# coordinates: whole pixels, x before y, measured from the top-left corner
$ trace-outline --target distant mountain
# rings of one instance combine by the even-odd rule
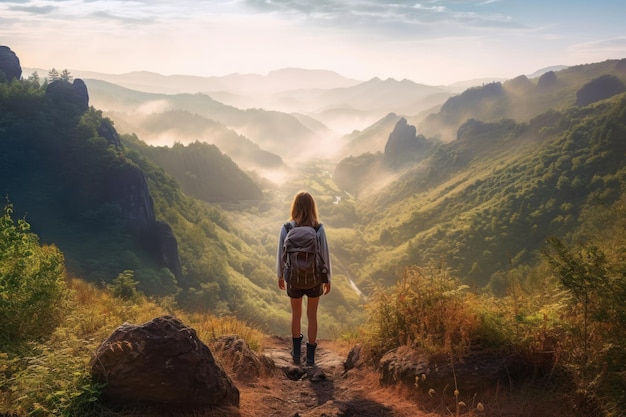
[[[245,170],[272,168],[281,163],[279,158],[295,155],[297,148],[308,148],[314,144],[317,137],[328,134],[326,126],[308,122],[304,125],[301,118],[285,113],[255,109],[242,110],[221,103],[204,94],[178,94],[170,95],[139,92],[118,86],[104,81],[85,79],[90,92],[90,98],[95,106],[109,112],[112,119],[121,121],[129,128],[134,128],[139,130],[131,133],[142,133],[141,139],[151,144],[172,144],[176,141],[189,143],[197,140],[215,144],[238,163]],[[174,121],[169,125],[161,124],[162,128],[158,129],[152,121],[169,112],[185,112],[197,116],[196,121],[203,117],[204,122],[195,123],[193,128],[184,120]],[[268,152],[278,156],[270,159]],[[231,148],[238,150],[239,154],[235,154]]]
[[[427,136],[436,136],[445,142],[455,139],[458,128],[470,118],[488,122],[496,121],[503,118],[510,118],[520,122],[525,122],[550,109],[564,109],[577,103],[577,93],[589,82],[600,77],[611,75],[621,82],[626,82],[626,72],[623,68],[625,60],[610,60],[600,63],[568,67],[557,72],[548,71],[538,78],[530,79],[525,76],[520,76],[502,83],[496,82],[465,90],[462,94],[451,97],[442,105],[440,112],[431,114],[418,126],[418,130]]]
[[[569,67],[568,66],[562,65],[553,65],[555,66],[551,66],[539,69],[531,74],[529,74],[525,75],[529,78],[536,78],[541,76],[548,72],[557,72],[565,69]]]
[[[455,94],[459,94],[466,90],[470,88],[483,86],[487,84],[498,82],[505,82],[508,78],[496,77],[491,77],[487,78],[481,78],[462,81],[458,82],[445,86],[446,89]]]
[[[392,79],[382,80],[377,77],[370,80],[351,87],[333,89],[320,94],[317,105],[321,108],[340,108],[342,104],[365,111],[379,111],[386,109],[387,113],[392,112],[411,115],[416,114],[434,104],[443,102],[451,94],[443,88],[418,84],[406,79],[399,81]]]
[[[302,88],[325,89],[348,87],[361,81],[346,78],[334,72],[325,70],[311,70],[295,68],[286,68],[270,72],[266,75],[252,74],[231,74],[222,76],[164,75],[148,71],[138,71],[121,74],[112,74],[74,69],[70,71],[73,76],[79,78],[101,80],[133,90],[150,93],[166,94],[197,93],[227,92],[237,95],[265,95]],[[48,70],[33,68],[24,68],[25,74],[37,72],[43,77],[47,75]]]
[[[317,119],[336,132],[343,134],[358,129],[363,129],[391,112],[412,116],[436,105],[440,105],[452,94],[446,88],[429,86],[415,83],[409,80],[398,81],[394,79],[381,80],[377,77],[371,80],[347,87],[328,89],[302,89],[284,92],[276,95],[266,104],[270,107],[284,111],[294,111],[307,114]]]
[[[71,71],[72,75],[86,80],[94,95],[94,103],[101,108],[107,108],[103,100],[106,96],[109,103],[122,92],[111,86],[108,93],[99,91],[105,84],[95,85],[98,80],[137,92],[134,98],[127,97],[129,92],[123,93],[130,104],[137,104],[137,100],[146,100],[148,96],[140,94],[161,94],[173,96],[202,93],[213,100],[229,107],[241,109],[262,109],[290,114],[296,113],[306,115],[315,119],[340,134],[364,128],[390,112],[408,116],[413,116],[436,105],[440,105],[457,90],[448,88],[429,86],[408,80],[399,81],[392,79],[383,80],[376,78],[364,82],[343,77],[331,71],[288,68],[270,72],[265,76],[254,74],[232,74],[220,77],[204,77],[181,75],[166,76],[146,71],[123,74],[108,74],[76,70]],[[28,73],[38,72],[45,76],[47,70],[37,69],[27,69]],[[257,142],[248,131],[240,131],[245,135]],[[222,122],[220,118],[212,119]]]

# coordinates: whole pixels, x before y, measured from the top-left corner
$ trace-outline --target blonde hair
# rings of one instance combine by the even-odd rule
[[[294,197],[291,207],[291,220],[295,221],[296,225],[301,226],[311,226],[316,227],[318,224],[318,215],[316,203],[312,196],[308,192],[300,191]]]

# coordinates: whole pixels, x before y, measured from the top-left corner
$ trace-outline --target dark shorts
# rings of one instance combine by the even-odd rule
[[[291,298],[301,298],[305,295],[310,298],[320,297],[323,293],[323,283],[317,286],[310,289],[300,289],[292,288],[287,281],[287,295]]]

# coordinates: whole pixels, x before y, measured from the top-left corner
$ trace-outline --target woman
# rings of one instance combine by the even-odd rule
[[[320,296],[329,293],[331,288],[330,280],[331,270],[329,251],[324,227],[319,223],[316,204],[312,196],[307,192],[301,191],[295,196],[291,206],[291,216],[288,223],[293,227],[304,226],[310,226],[317,229],[318,243],[322,258],[328,270],[327,276],[322,284],[306,290],[294,288],[285,280],[283,260],[283,244],[288,232],[285,224],[281,227],[278,245],[276,268],[278,279],[278,285],[281,290],[286,290],[291,302],[292,319],[291,328],[293,344],[292,358],[295,363],[300,363],[301,353],[301,344],[303,337],[301,330],[302,302],[303,296],[307,296],[307,311],[308,327],[307,331],[308,341],[306,345],[307,354],[305,363],[309,366],[315,366],[315,355],[317,331],[317,310]]]

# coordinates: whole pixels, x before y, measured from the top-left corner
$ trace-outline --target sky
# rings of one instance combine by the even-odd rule
[[[290,67],[331,70],[349,78],[366,81],[374,77],[404,79],[431,85],[442,85],[479,78],[501,77],[510,78],[555,65],[576,65],[626,57],[626,0],[416,0],[412,1],[342,0],[0,0],[0,44],[10,47],[19,57],[22,67],[92,71],[117,74],[135,71],[151,71],[165,75],[180,74],[206,76],[253,73],[263,75],[273,70]]]

